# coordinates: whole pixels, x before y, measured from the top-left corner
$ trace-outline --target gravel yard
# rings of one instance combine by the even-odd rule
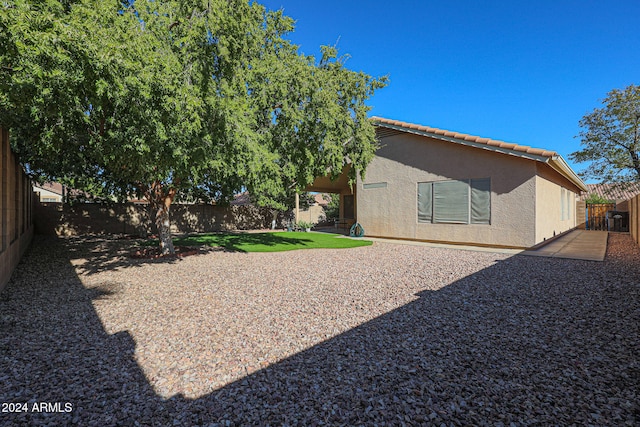
[[[216,250],[175,260],[135,260],[126,256],[127,241],[92,238],[59,240],[37,237],[0,299],[0,425],[122,425],[195,426],[258,425],[262,426],[369,425],[501,426],[550,425],[640,426],[640,251],[626,234],[611,234],[605,263],[380,243],[355,249],[312,250],[272,253],[241,253]],[[42,402],[53,404],[37,413]]]

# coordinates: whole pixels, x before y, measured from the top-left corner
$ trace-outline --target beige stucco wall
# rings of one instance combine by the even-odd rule
[[[536,242],[541,242],[556,235],[576,227],[577,223],[576,218],[576,194],[570,191],[568,219],[562,220],[561,212],[562,210],[561,200],[562,186],[537,175],[536,180]]]
[[[298,221],[302,221],[315,224],[325,220],[326,218],[325,212],[323,206],[319,205],[311,205],[308,209],[304,210],[300,210],[298,216]]]
[[[539,243],[556,235],[578,227],[576,204],[580,189],[564,177],[544,164],[539,163],[535,165],[537,169],[536,184],[536,219],[535,223],[536,237],[536,243]],[[562,220],[561,213],[562,209],[561,200],[562,187],[570,193],[569,205],[570,209],[568,219]]]
[[[518,247],[529,247],[536,243],[535,226],[536,162],[521,158],[416,135],[404,133],[382,139],[380,149],[367,169],[365,179],[357,179],[357,219],[363,226],[367,235],[373,236]],[[471,178],[491,178],[491,224],[435,224],[417,223],[417,182],[423,182]],[[387,182],[386,187],[365,189],[362,184]]]

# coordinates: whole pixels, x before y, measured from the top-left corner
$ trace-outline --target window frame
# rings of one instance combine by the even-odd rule
[[[568,189],[564,187],[561,187],[561,214],[560,221],[568,221],[572,219],[572,211],[571,207],[572,203],[571,204],[572,196],[573,192]]]
[[[416,191],[417,198],[416,203],[418,224],[454,224],[477,225],[491,225],[492,215],[491,190],[491,177],[484,178],[476,178],[417,182]],[[451,185],[456,182],[466,184],[466,218],[463,222],[460,217],[449,219],[443,218],[441,213],[439,219],[436,211],[437,207],[436,199],[437,195],[437,188],[445,189],[447,185]],[[478,219],[474,219],[474,202],[476,211],[480,205],[486,205],[486,220]],[[479,196],[486,194],[484,202]],[[484,216],[476,214],[475,217]],[[442,202],[439,208],[443,208]],[[432,200],[424,199],[430,197]],[[428,214],[424,211],[428,209]]]

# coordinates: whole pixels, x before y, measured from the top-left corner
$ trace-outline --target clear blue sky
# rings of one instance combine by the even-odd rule
[[[389,75],[390,83],[370,100],[373,115],[410,122],[557,151],[568,161],[568,155],[580,148],[578,122],[583,115],[601,106],[601,101],[611,89],[640,83],[640,0],[570,0],[506,1],[446,0],[434,1],[326,0],[322,2],[299,0],[257,0],[270,9],[283,9],[285,14],[297,20],[296,29],[289,37],[303,53],[319,56],[319,45],[337,45],[341,54],[349,54],[348,68],[377,76]],[[587,165],[570,163],[577,172]]]

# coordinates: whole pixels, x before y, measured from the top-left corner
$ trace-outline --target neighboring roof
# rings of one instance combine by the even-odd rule
[[[252,202],[248,191],[243,191],[245,192],[239,193],[234,195],[234,199],[229,204],[237,206],[250,205]],[[324,193],[313,194],[314,202],[315,203],[322,206],[327,206],[328,202],[323,198],[323,194],[327,194]]]
[[[582,190],[586,192],[587,188],[584,183],[557,152],[548,150],[530,147],[482,137],[465,134],[441,129],[379,117],[370,118],[378,128],[378,136],[385,137],[402,132],[415,134],[473,147],[529,159],[546,163],[573,183]]]
[[[251,203],[250,195],[249,195],[248,191],[243,191],[245,192],[239,193],[234,195],[233,200],[229,203],[233,206],[243,206],[250,205]]]
[[[63,193],[63,188],[62,184],[55,182],[47,182],[49,183],[44,183],[40,185],[39,184],[35,184],[32,186],[36,189],[40,189],[38,188],[60,195],[64,194]]]
[[[56,182],[45,182],[47,183],[40,184],[34,183],[33,187],[34,191],[43,190],[53,193],[62,197],[65,193],[72,198],[82,198],[86,200],[94,198],[93,196],[88,193],[83,191],[70,188],[68,186],[64,186],[60,183]]]
[[[323,197],[329,193],[319,193],[314,195],[314,199],[315,203],[321,206],[325,207],[328,205],[328,201]]]
[[[590,194],[596,194],[604,198],[618,200],[628,200],[640,194],[640,182],[634,182],[632,183],[616,183],[594,184],[587,184],[587,191],[580,196],[580,200],[586,200]]]

